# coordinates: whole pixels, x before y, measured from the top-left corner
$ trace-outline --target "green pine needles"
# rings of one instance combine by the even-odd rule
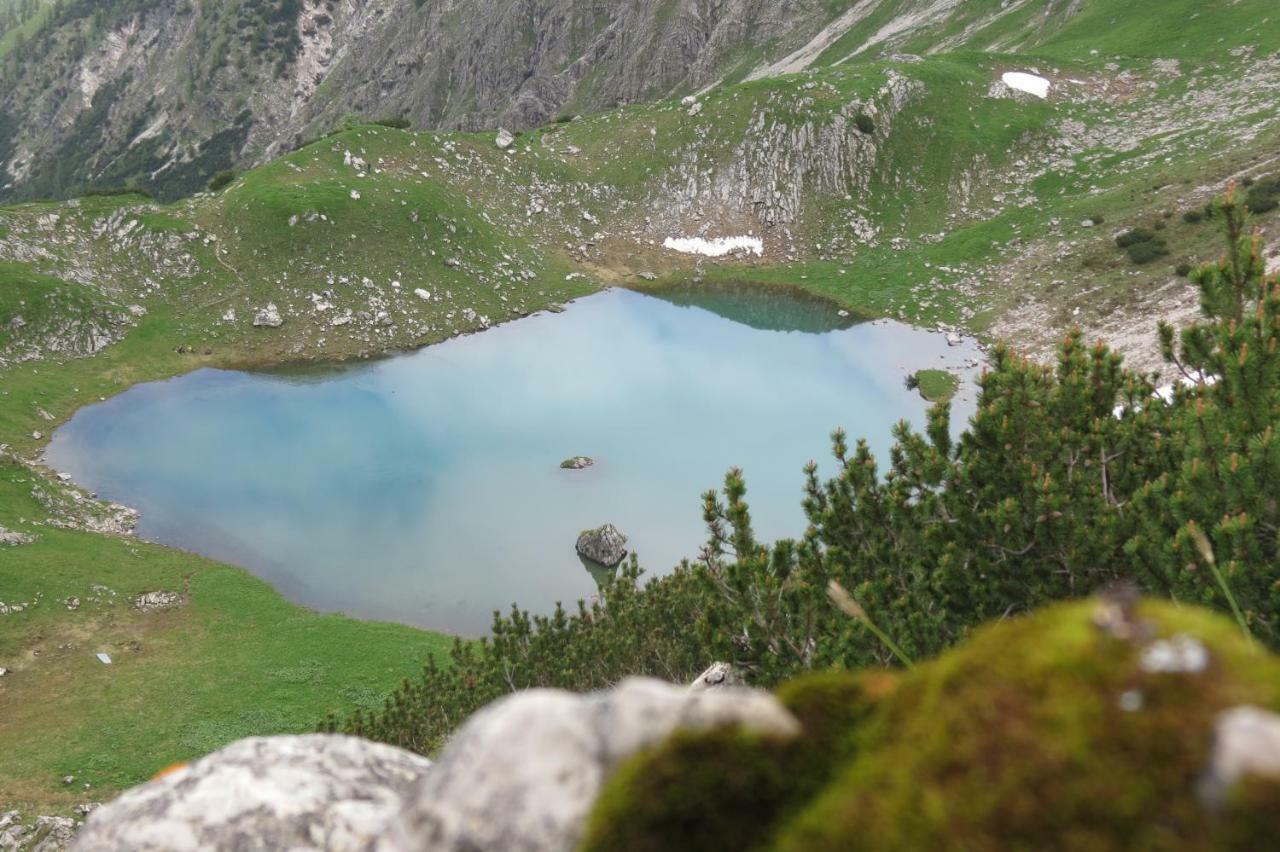
[[[770,686],[806,670],[906,665],[935,655],[969,635],[978,625],[1124,582],[1149,594],[1232,612],[1243,631],[1271,648],[1280,647],[1280,450],[1274,434],[1280,411],[1280,284],[1266,273],[1261,244],[1249,230],[1247,206],[1232,192],[1215,206],[1212,219],[1225,228],[1226,250],[1219,260],[1191,272],[1201,294],[1202,320],[1180,331],[1159,327],[1165,356],[1179,381],[1158,395],[1156,377],[1132,372],[1104,344],[1087,345],[1077,331],[1064,337],[1055,366],[1038,365],[998,346],[979,385],[979,407],[962,435],[953,441],[948,404],[934,405],[923,432],[900,423],[888,458],[876,458],[866,443],[833,434],[834,475],[824,480],[812,462],[805,471],[803,505],[808,524],[798,537],[765,544],[754,535],[743,472],[729,471],[723,492],[703,497],[709,540],[699,559],[643,585],[634,559],[596,603],[549,617],[495,616],[492,639],[457,646],[447,666],[431,661],[418,682],[406,683],[380,711],[325,725],[430,753],[467,714],[506,692],[535,685],[585,689],[607,686],[632,673],[687,681],[714,659],[734,662],[758,685]],[[848,618],[840,602],[851,600],[862,618]]]

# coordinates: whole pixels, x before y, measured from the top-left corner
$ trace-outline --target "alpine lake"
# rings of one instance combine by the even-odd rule
[[[622,531],[649,574],[660,574],[698,553],[705,537],[700,494],[719,486],[730,467],[743,467],[756,534],[763,540],[803,533],[803,466],[814,459],[825,476],[835,472],[829,438],[835,427],[868,440],[878,459],[887,460],[893,425],[902,419],[923,427],[928,405],[904,380],[919,368],[951,369],[964,379],[952,409],[956,431],[972,413],[977,345],[949,346],[945,335],[890,321],[858,322],[821,300],[780,289],[687,286],[651,295],[616,288],[576,301],[561,313],[543,313],[403,355],[351,365],[245,372],[208,369],[141,386],[82,410],[54,435],[45,460],[100,496],[138,508],[140,536],[249,568],[294,601],[316,608],[472,636],[486,633],[494,612],[517,604],[539,614],[595,595],[610,572],[576,555],[578,533],[610,521]],[[584,470],[561,469],[561,461],[579,455],[594,460]]]

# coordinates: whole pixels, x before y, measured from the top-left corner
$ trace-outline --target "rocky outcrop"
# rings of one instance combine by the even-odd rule
[[[183,604],[183,596],[176,592],[162,590],[143,593],[135,597],[132,602],[134,608],[143,612],[151,612],[174,608]]]
[[[626,557],[628,540],[613,524],[609,523],[598,528],[582,532],[576,541],[576,551],[584,558],[606,567],[615,567]]]
[[[283,325],[283,319],[277,306],[273,303],[269,303],[266,307],[262,308],[255,312],[253,323],[254,327],[260,327],[277,328]]]
[[[646,747],[661,742],[675,730],[701,731],[732,725],[760,734],[786,738],[799,732],[795,719],[769,694],[747,690],[692,691],[655,680],[631,678],[613,691],[583,695],[551,690],[530,690],[501,700],[472,717],[444,750],[436,766],[424,778],[377,848],[382,852],[428,848],[435,852],[485,850],[512,852],[546,852],[575,849],[586,819],[607,776],[624,759]]]
[[[0,525],[0,547],[7,546],[18,546],[32,543],[36,540],[36,536],[29,534],[9,530]]]
[[[399,749],[346,736],[316,735],[245,739],[129,792],[92,814],[72,847],[76,852],[149,852],[215,849],[268,849],[365,850],[379,837],[389,819],[399,811],[406,793],[431,765],[427,759]]]
[[[581,470],[593,466],[595,462],[592,458],[584,456],[574,456],[562,462],[559,466],[563,469],[574,470]]]
[[[26,821],[16,810],[0,814],[0,852],[62,852],[71,841],[80,824],[70,817],[40,816]]]
[[[499,701],[473,716],[452,739],[435,765],[409,752],[351,737],[322,735],[246,739],[130,791],[93,814],[74,844],[76,852],[242,849],[380,850],[386,852],[502,850],[506,852],[573,850],[605,779],[623,760],[679,730],[702,731],[728,726],[781,740],[798,734],[797,720],[771,695],[741,688],[700,692],[654,680],[630,679],[612,691],[581,695],[553,690],[529,690]]]
[[[300,0],[294,20],[266,21],[267,9],[220,16],[217,5],[161,0],[142,4],[112,4],[95,22],[93,39],[84,40],[86,5],[72,4],[50,22],[44,35],[30,40],[0,89],[0,199],[57,195],[89,181],[123,184],[136,178],[171,195],[201,189],[217,170],[257,164],[357,113],[373,118],[405,116],[417,127],[473,130],[506,127],[525,129],[552,120],[570,103],[576,110],[595,111],[716,83],[746,52],[793,46],[808,40],[830,17],[827,0],[619,0],[605,4],[568,0],[474,0],[463,4],[417,0]],[[263,18],[265,42],[244,40],[241,30]]]

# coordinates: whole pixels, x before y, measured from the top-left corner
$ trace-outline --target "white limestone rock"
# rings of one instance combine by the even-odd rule
[[[71,847],[76,852],[160,852],[215,849],[360,850],[369,849],[401,806],[406,793],[431,765],[429,760],[400,749],[347,736],[315,734],[243,739],[184,768],[129,791],[93,813]]]
[[[406,806],[375,847],[381,852],[428,848],[434,852],[489,850],[509,852],[567,852],[578,846],[588,816],[607,776],[628,756],[664,740],[677,729],[702,730],[733,724],[767,735],[789,737],[799,733],[799,723],[771,694],[747,689],[692,690],[652,679],[632,678],[612,691],[581,695],[555,690],[528,690],[498,701],[473,716],[447,745],[433,769],[422,777]]]
[[[256,327],[264,327],[277,328],[283,325],[283,319],[277,307],[274,303],[269,303],[266,307],[258,310],[255,314],[253,324]]]

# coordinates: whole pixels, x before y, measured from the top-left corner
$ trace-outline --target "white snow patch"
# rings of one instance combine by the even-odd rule
[[[1049,80],[1038,75],[1025,72],[1005,72],[1001,78],[1003,83],[1013,89],[1027,93],[1039,98],[1046,98],[1051,85]]]
[[[749,251],[758,256],[763,255],[764,247],[761,238],[749,236],[737,236],[735,237],[721,237],[709,240],[700,237],[684,238],[667,237],[663,244],[665,248],[687,254],[695,254],[711,257],[720,257],[743,250]]]

